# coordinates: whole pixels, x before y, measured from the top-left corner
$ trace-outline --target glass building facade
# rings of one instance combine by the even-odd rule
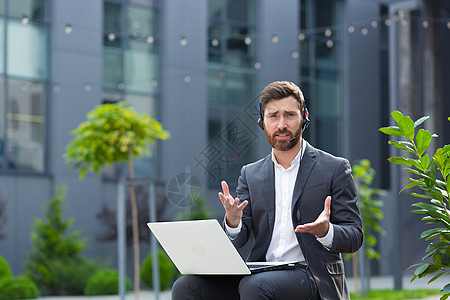
[[[155,1],[150,0],[144,1],[123,0],[119,1],[104,1],[103,53],[103,103],[113,103],[119,101],[127,101],[137,112],[148,114],[156,119],[157,101],[159,97],[159,90],[160,74],[159,70],[158,23],[158,7]],[[135,172],[138,177],[148,177],[155,176],[155,151],[151,148],[152,156],[139,159],[135,161]]]
[[[306,135],[317,147],[336,155],[342,155],[342,146],[339,138],[341,130],[342,104],[343,93],[342,88],[341,63],[341,37],[342,31],[337,26],[342,23],[341,1],[328,0],[300,0],[300,9],[299,47],[300,51],[300,87],[304,93],[307,105],[312,115],[312,125]]]
[[[46,146],[47,85],[48,73],[48,16],[46,0],[2,0],[0,4],[0,122],[0,170],[27,172],[46,172]]]
[[[239,174],[240,167],[251,160],[252,154],[251,146],[240,149],[233,146],[238,135],[238,130],[236,118],[249,103],[254,100],[255,72],[254,66],[255,60],[254,38],[255,40],[255,4],[253,0],[208,0],[208,46],[207,95],[209,104],[208,127],[208,135],[209,141],[214,147],[223,151],[223,161],[214,160],[209,163],[208,169],[209,179],[209,185],[217,187],[221,179],[234,183],[236,174]]]

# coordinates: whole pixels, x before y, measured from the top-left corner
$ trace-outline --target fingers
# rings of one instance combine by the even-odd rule
[[[226,196],[230,196],[229,189],[228,185],[227,185],[226,181],[222,181],[221,184],[223,190],[223,194]]]
[[[331,196],[327,196],[327,197],[324,204],[324,211],[328,213],[329,215],[331,211],[331,198],[332,200]]]

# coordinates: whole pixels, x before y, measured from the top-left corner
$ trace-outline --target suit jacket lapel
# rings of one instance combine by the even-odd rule
[[[294,189],[292,203],[293,214],[297,203],[301,197],[302,192],[311,171],[316,163],[315,158],[316,154],[315,149],[311,146],[304,140],[303,140],[305,148],[306,146],[305,152],[301,160],[300,165],[295,184]],[[301,205],[298,203],[298,207]]]
[[[263,190],[266,207],[269,228],[271,233],[273,232],[274,223],[275,215],[275,187],[274,166],[270,154],[266,159],[263,168],[262,172],[263,178]]]

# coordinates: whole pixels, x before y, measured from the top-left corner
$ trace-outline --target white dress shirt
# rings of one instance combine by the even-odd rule
[[[278,262],[287,261],[297,261],[305,264],[305,259],[297,240],[295,233],[291,215],[292,213],[292,200],[294,188],[301,161],[306,147],[302,147],[297,155],[292,162],[290,167],[286,169],[278,163],[272,149],[272,160],[274,164],[275,176],[275,216],[274,227],[271,240],[266,255],[266,261]],[[333,227],[331,223],[327,234],[321,238],[315,237],[325,248],[330,249],[333,241]],[[232,228],[225,224],[227,233],[230,238],[234,239],[240,231],[242,226],[242,220],[236,228]]]

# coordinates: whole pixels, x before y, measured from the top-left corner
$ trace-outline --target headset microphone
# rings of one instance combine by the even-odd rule
[[[304,131],[308,126],[310,122],[309,116],[309,112],[308,112],[307,108],[305,108],[304,117],[304,123],[301,132],[296,136],[290,139],[289,138],[289,142],[291,142],[300,137]]]

